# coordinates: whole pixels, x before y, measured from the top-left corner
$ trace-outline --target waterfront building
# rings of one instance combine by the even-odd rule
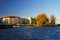
[[[3,16],[2,18],[1,16],[2,23],[7,25],[8,24],[15,24],[15,25],[23,23],[21,22],[21,18],[17,16]]]
[[[34,24],[35,21],[34,18],[30,17],[27,17],[25,18],[29,20],[29,24]]]
[[[28,24],[29,22],[29,20],[25,18],[22,18],[22,24]]]
[[[30,17],[25,17],[27,18],[22,18],[22,25],[23,23],[28,24],[34,24],[35,20],[34,18]]]
[[[56,25],[60,24],[60,21],[56,21],[56,23],[55,21]]]

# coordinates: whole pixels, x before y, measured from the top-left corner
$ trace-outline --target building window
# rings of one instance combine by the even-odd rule
[[[8,24],[8,19],[5,19],[4,22],[4,24]]]

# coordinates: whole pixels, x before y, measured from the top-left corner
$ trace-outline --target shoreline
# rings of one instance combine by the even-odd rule
[[[38,27],[36,28],[45,27],[55,27],[60,26],[60,24],[56,24],[58,25],[53,25],[43,26],[31,25],[0,25],[0,29],[9,28],[17,28],[25,26],[26,27]]]

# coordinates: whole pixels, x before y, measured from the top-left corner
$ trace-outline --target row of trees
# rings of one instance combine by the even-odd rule
[[[41,13],[43,14],[39,14],[35,19],[35,22],[37,26],[46,26],[51,25],[55,25],[55,21],[56,19],[54,15],[51,15],[50,20],[45,13]]]

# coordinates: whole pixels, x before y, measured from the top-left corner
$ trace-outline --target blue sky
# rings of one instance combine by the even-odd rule
[[[29,16],[30,17],[35,17],[39,14],[45,12],[49,18],[51,16],[49,15],[54,15],[58,21],[59,19],[60,21],[59,17],[60,19],[60,0],[0,0],[0,16],[7,16],[8,14],[8,16],[12,15],[16,16],[25,17]]]

